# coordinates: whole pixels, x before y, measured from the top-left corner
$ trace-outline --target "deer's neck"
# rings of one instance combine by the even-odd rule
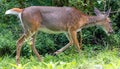
[[[97,23],[103,20],[104,19],[98,16],[87,16],[86,20],[87,18],[87,20],[85,24],[85,26],[89,26],[100,25]]]
[[[96,16],[88,16],[87,18],[87,22],[88,24],[92,23],[96,23],[98,21],[98,17]]]

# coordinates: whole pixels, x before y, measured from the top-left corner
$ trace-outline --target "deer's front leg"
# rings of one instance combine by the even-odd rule
[[[35,35],[36,37],[35,33],[32,37],[31,42],[31,47],[33,51],[37,57],[39,61],[42,61],[42,59],[39,54],[36,48],[35,47]]]
[[[80,47],[82,47],[82,32],[81,30],[78,34],[79,42]]]
[[[17,43],[16,54],[16,62],[18,66],[20,62],[20,54],[21,48],[25,40],[26,36],[27,35],[23,35],[18,39]]]
[[[77,32],[75,31],[70,31],[71,35],[72,38],[75,45],[78,50],[79,53],[80,51],[81,46],[79,46],[79,43],[77,39]]]
[[[67,39],[68,37],[69,43],[67,44],[63,47],[55,52],[54,51],[54,55],[57,55],[62,52],[66,49],[71,45],[73,44],[72,38],[70,37],[70,33],[69,32],[67,33],[66,34]]]
[[[55,52],[54,51],[54,55],[57,55],[62,52],[66,49],[72,44],[74,43],[71,41],[69,43],[60,49]]]

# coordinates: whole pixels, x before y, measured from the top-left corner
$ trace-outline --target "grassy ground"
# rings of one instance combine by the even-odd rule
[[[1,57],[0,58],[0,69],[120,69],[120,54],[118,48],[115,48],[111,50],[106,49],[102,50],[101,50],[85,49],[83,52],[83,50],[78,54],[77,52],[73,52],[71,51],[70,50],[70,49],[66,51],[67,53],[62,53],[57,56],[52,56],[47,54],[42,58],[44,59],[43,62],[38,62],[37,58],[34,56],[30,56],[30,59],[23,57],[21,57],[21,64],[18,66],[16,66],[15,58],[7,56]],[[70,52],[68,54],[68,51],[70,51]]]

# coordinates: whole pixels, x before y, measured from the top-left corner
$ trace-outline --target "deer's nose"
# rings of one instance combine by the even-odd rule
[[[107,32],[110,34],[111,34],[115,32],[112,30],[112,31]]]

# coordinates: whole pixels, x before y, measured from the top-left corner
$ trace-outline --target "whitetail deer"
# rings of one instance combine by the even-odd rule
[[[56,7],[40,6],[30,6],[32,7],[24,8],[25,9],[14,8],[6,11],[5,14],[13,14],[18,15],[22,24],[22,25],[24,32],[22,36],[21,36],[17,42],[17,46],[16,61],[18,65],[20,62],[20,54],[21,48],[25,40],[25,39],[32,38],[31,40],[32,42],[31,46],[33,50],[33,51],[36,55],[40,61],[42,60],[39,54],[36,49],[34,44],[35,40],[35,36],[38,31],[38,30],[49,33],[65,33],[68,38],[69,42],[68,44],[59,50],[54,53],[57,54],[63,51],[67,48],[72,44],[74,43],[78,50],[79,51],[80,51],[81,45],[79,45],[79,43],[77,39],[77,32],[81,30],[81,29],[85,27],[94,25],[98,25],[103,27],[106,33],[110,33],[113,32],[112,28],[110,24],[110,20],[108,16],[109,16],[110,10],[110,9],[104,14],[103,14],[96,8],[95,7],[94,11],[96,15],[97,16],[90,16],[82,13],[78,10],[74,8],[70,7]]]

